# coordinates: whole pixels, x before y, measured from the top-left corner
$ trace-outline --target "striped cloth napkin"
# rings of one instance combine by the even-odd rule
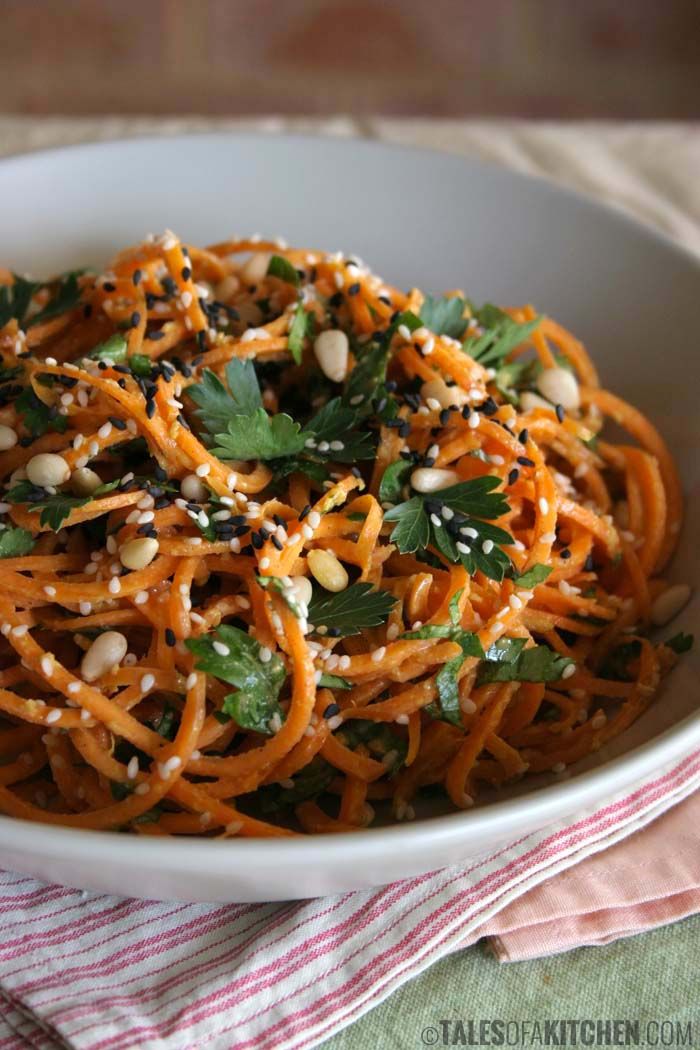
[[[309,901],[279,904],[195,905],[128,900],[44,885],[26,876],[0,873],[0,1050],[72,1048],[79,1050],[134,1050],[146,1047],[164,1050],[286,1050],[314,1046],[355,1019],[436,960],[484,935],[497,914],[542,882],[641,829],[700,787],[700,750],[566,826],[554,826],[526,836],[460,868],[449,868],[374,890]]]

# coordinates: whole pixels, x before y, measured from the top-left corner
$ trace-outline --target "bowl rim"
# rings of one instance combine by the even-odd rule
[[[356,859],[359,852],[369,860],[381,856],[388,848],[399,849],[416,845],[416,838],[427,848],[452,844],[468,846],[471,839],[497,838],[523,819],[542,827],[565,812],[571,814],[592,804],[605,802],[621,790],[649,778],[654,771],[663,774],[672,762],[683,764],[700,744],[700,709],[650,739],[592,769],[572,775],[569,779],[538,787],[525,794],[454,813],[357,831],[347,835],[302,835],[290,837],[213,839],[186,837],[188,846],[196,842],[197,849],[183,849],[182,837],[150,838],[112,831],[75,828],[34,822],[0,815],[0,841],[11,848],[32,850],[44,856],[53,854],[68,855],[77,860],[94,858],[98,843],[100,860],[121,860],[126,841],[139,853],[133,859],[153,871],[167,864],[180,871],[197,871],[203,859],[215,869],[228,864],[234,852],[248,859],[256,853],[263,864],[308,861],[315,853],[319,862],[328,861],[330,853],[335,864]],[[346,135],[239,130],[209,130],[170,135],[132,135],[117,139],[50,147],[0,158],[0,171],[45,162],[57,157],[115,151],[122,147],[152,149],[164,145],[225,145],[276,141],[281,148],[312,143],[341,151],[362,149],[378,153],[389,151],[440,159],[442,163],[464,166],[507,181],[524,182],[599,215],[662,247],[700,272],[700,257],[666,232],[629,214],[622,205],[590,196],[551,177],[515,170],[504,164],[451,151]]]

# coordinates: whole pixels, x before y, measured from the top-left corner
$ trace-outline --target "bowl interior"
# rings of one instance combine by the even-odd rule
[[[291,137],[206,135],[175,139],[138,140],[31,155],[0,163],[1,264],[43,276],[76,265],[102,265],[117,248],[167,227],[200,244],[255,230],[299,244],[358,254],[391,283],[435,292],[461,286],[471,298],[509,304],[531,302],[566,325],[586,344],[607,386],[643,409],[666,437],[677,459],[688,498],[686,526],[669,577],[697,585],[700,555],[694,541],[700,522],[697,392],[700,375],[695,329],[700,271],[694,259],[658,235],[615,212],[545,182],[453,156],[352,141]],[[667,679],[662,695],[628,733],[580,764],[573,773],[598,766],[652,739],[697,709],[700,652],[696,648]],[[666,633],[693,629],[700,619],[700,604],[697,597]],[[538,782],[528,779],[508,789],[513,795],[532,791]]]

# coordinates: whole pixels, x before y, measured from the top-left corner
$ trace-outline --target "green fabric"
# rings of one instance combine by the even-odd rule
[[[448,957],[396,991],[379,1006],[323,1044],[324,1050],[404,1050],[422,1047],[421,1030],[443,1018],[468,1019],[541,1020],[563,1018],[628,1018],[633,1020],[666,1019],[693,1024],[693,1046],[700,1046],[700,915],[668,926],[604,946],[582,948],[557,956],[529,962],[501,964],[480,944]]]

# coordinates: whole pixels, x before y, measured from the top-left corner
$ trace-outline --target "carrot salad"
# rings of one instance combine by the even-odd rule
[[[391,288],[357,259],[250,237],[197,248],[168,231],[120,253],[105,273],[71,272],[45,283],[0,270],[0,501],[0,812],[22,819],[89,829],[129,830],[142,835],[271,836],[356,830],[386,819],[412,819],[422,795],[462,810],[517,777],[566,769],[626,729],[652,701],[662,677],[693,640],[682,633],[657,644],[648,629],[668,622],[690,597],[685,585],[670,586],[663,574],[682,526],[682,496],[675,465],[660,435],[640,411],[600,387],[595,368],[578,339],[535,309],[475,305],[460,290],[438,297]],[[628,435],[615,444],[602,434],[607,417]]]

